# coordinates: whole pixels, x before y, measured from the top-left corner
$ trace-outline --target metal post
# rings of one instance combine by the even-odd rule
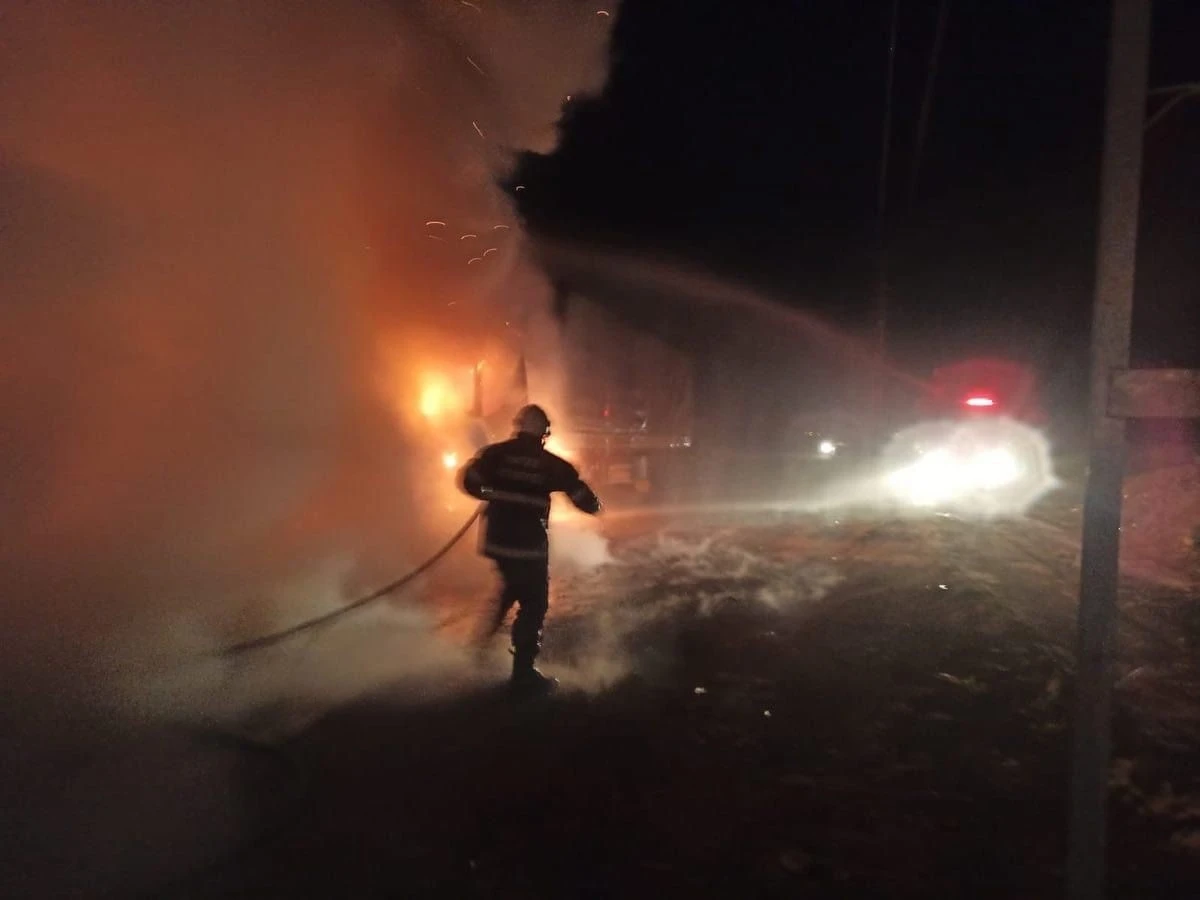
[[[1119,570],[1119,538],[1125,446],[1125,420],[1108,415],[1108,396],[1111,373],[1128,366],[1137,236],[1150,22],[1150,0],[1113,0],[1092,335],[1090,463],[1083,520],[1073,761],[1070,789],[1068,900],[1101,900],[1105,893],[1105,858],[1108,775],[1111,753],[1111,700]]]

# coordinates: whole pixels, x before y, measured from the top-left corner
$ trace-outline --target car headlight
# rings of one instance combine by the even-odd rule
[[[917,425],[898,433],[884,450],[884,487],[901,502],[927,508],[948,504],[963,512],[986,515],[1023,513],[1039,498],[1056,487],[1047,440],[1032,427],[1002,417],[968,422],[934,422]]]
[[[1013,484],[1021,475],[1021,467],[1015,455],[1006,448],[997,448],[975,454],[968,463],[969,469],[968,482],[985,490],[993,490]]]
[[[835,454],[837,450],[837,446],[833,441],[827,440],[823,440],[819,442],[817,449],[819,454],[823,456],[831,456]]]
[[[1006,448],[995,448],[963,456],[942,448],[938,448],[922,455],[913,463],[891,473],[888,480],[893,489],[901,493],[917,506],[928,506],[955,499],[976,491],[995,491],[1013,484],[1022,477],[1022,467],[1015,455]]]

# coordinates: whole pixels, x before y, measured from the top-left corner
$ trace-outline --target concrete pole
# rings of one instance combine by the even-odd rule
[[[1106,890],[1106,825],[1111,744],[1111,700],[1114,669],[1119,571],[1119,536],[1125,449],[1125,420],[1107,414],[1111,374],[1128,366],[1139,210],[1143,130],[1147,92],[1147,64],[1150,30],[1150,0],[1113,0],[1100,204],[1092,342],[1090,465],[1083,513],[1075,722],[1070,797],[1068,880],[1068,900],[1102,900]]]

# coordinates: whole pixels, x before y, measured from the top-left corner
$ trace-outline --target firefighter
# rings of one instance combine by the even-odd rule
[[[513,659],[512,686],[515,690],[543,691],[554,688],[555,680],[543,675],[533,664],[541,646],[542,626],[548,607],[548,521],[552,492],[563,492],[578,509],[593,516],[600,511],[600,501],[573,465],[543,447],[550,434],[550,420],[541,407],[528,404],[519,411],[514,421],[515,433],[511,439],[484,447],[460,474],[461,487],[470,495],[487,503],[481,535],[481,553],[495,562],[502,582],[500,595],[484,636],[488,640],[500,627],[513,604],[519,607],[511,630]]]

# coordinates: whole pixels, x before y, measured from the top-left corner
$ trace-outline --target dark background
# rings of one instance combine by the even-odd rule
[[[779,304],[818,316],[868,342],[877,281],[877,180],[881,154],[890,2],[798,2],[794,0],[626,0],[615,27],[611,80],[600,98],[571,98],[564,110],[561,148],[551,156],[525,156],[511,182],[522,213],[533,232],[601,256],[602,248],[619,248],[623,256],[703,270],[759,291]],[[901,0],[898,32],[885,234],[889,275],[889,351],[900,369],[924,377],[934,365],[977,354],[1001,354],[1035,365],[1049,403],[1062,411],[1082,409],[1085,386],[1109,11],[1099,0],[950,0],[925,142],[914,187],[915,138],[940,0]],[[696,303],[694,298],[572,272],[575,287],[649,324],[696,353],[701,396],[744,431],[764,430],[787,407],[841,396],[855,364],[819,340],[744,308]],[[1200,306],[1197,302],[1200,206],[1200,100],[1190,100],[1171,112],[1147,134],[1134,353],[1140,363],[1200,366]],[[1158,0],[1155,9],[1150,86],[1200,79],[1200,5],[1188,0]]]

